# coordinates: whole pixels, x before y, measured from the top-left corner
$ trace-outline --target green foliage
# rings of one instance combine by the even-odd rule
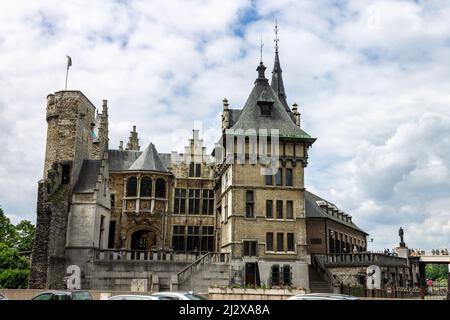
[[[29,269],[22,270],[16,269],[7,269],[3,270],[0,270],[0,288],[26,289],[28,286],[28,282],[30,271]]]
[[[0,210],[0,288],[27,288],[30,271],[30,267],[26,258],[19,253],[21,251],[31,251],[32,249],[35,233],[35,227],[30,221],[24,220],[15,226],[11,222],[9,218],[5,214],[1,207]]]
[[[427,279],[431,279],[438,282],[445,282],[447,281],[448,273],[448,265],[446,264],[427,264],[425,268],[425,272],[426,276]]]
[[[31,251],[33,247],[33,245],[35,234],[35,227],[30,221],[26,220],[22,220],[20,223],[15,226],[15,237],[16,243],[15,241],[15,246],[19,252],[24,251]]]
[[[14,225],[10,222],[10,220],[4,213],[2,208],[0,206],[0,241],[1,243],[5,243],[10,246],[13,246],[15,242],[15,229]]]
[[[12,248],[4,243],[0,243],[0,288],[27,288],[28,278],[30,273],[30,269],[28,261],[24,257],[20,255],[17,249]]]

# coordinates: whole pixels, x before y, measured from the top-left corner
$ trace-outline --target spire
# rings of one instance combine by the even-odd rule
[[[280,65],[278,49],[278,41],[279,43],[278,34],[278,27],[276,22],[274,32],[275,30],[275,40],[274,38],[275,46],[275,60],[273,69],[272,73],[272,77],[271,86],[277,95],[279,99],[288,113],[292,113],[288,105],[285,92],[284,85],[282,77],[282,70]]]

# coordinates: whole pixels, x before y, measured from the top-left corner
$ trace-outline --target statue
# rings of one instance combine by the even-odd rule
[[[404,242],[403,235],[404,237],[404,231],[402,227],[401,226],[399,230],[400,242],[400,247],[405,248],[403,247],[407,247],[406,246]]]

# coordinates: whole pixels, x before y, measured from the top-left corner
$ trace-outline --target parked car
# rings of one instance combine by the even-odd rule
[[[39,294],[32,298],[31,300],[93,300],[92,295],[87,291],[59,291],[53,290],[51,291],[47,291]]]
[[[152,294],[152,296],[156,296],[161,298],[165,300],[207,300],[207,298],[203,296],[196,294],[195,293],[191,291],[187,292],[181,291],[167,291],[165,292],[159,292]]]
[[[0,300],[8,300],[8,298],[2,294],[0,292]]]
[[[311,293],[309,294],[301,294],[290,297],[288,300],[359,300],[359,298],[349,295],[340,294],[328,293]]]
[[[168,300],[166,299],[161,299],[161,298],[157,296],[147,295],[117,295],[109,298],[106,300]]]

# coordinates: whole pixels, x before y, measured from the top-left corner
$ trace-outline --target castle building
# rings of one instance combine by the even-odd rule
[[[355,245],[359,251],[365,251],[367,234],[356,226],[347,215],[328,202],[306,191],[304,177],[308,162],[308,151],[315,141],[301,126],[300,113],[296,104],[290,108],[287,101],[277,45],[271,81],[265,77],[266,68],[261,60],[257,68],[257,79],[243,107],[231,109],[227,100],[223,99],[222,134],[213,151],[209,154],[195,129],[183,153],[158,153],[155,140],[141,150],[137,131],[134,125],[125,148],[122,141],[117,149],[110,149],[108,134],[108,104],[104,99],[101,114],[81,91],[60,91],[47,97],[47,140],[43,179],[38,182],[37,229],[32,259],[32,269],[29,288],[63,288],[74,267],[80,271],[80,288],[87,289],[129,290],[136,286],[150,291],[178,288],[203,290],[212,284],[310,288],[311,253],[328,254],[342,252],[344,246],[350,251]]]

